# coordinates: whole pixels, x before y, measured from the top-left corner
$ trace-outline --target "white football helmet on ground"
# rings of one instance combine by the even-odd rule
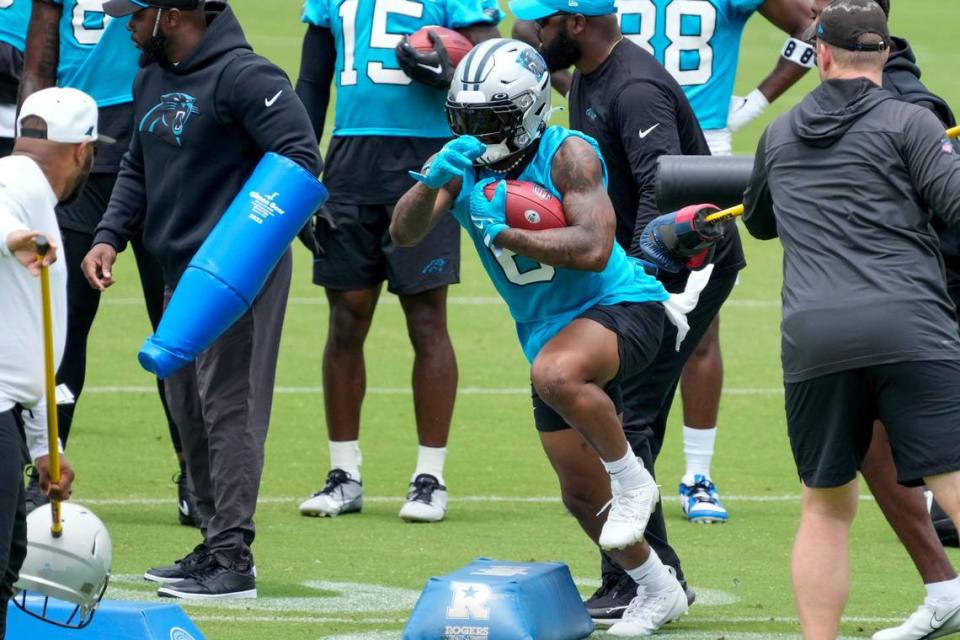
[[[55,538],[51,532],[52,514],[50,507],[38,508],[27,516],[28,535],[28,548],[18,582],[13,586],[20,592],[13,601],[26,613],[58,626],[81,628],[89,624],[106,590],[112,563],[112,543],[105,525],[95,514],[81,505],[65,502],[61,506],[62,535]],[[52,618],[47,606],[48,597],[77,605],[66,620]]]
[[[550,76],[545,61],[536,49],[520,41],[511,39],[491,39],[483,42],[474,47],[457,66],[448,94],[446,110],[453,134],[474,136],[487,146],[487,150],[475,163],[481,165],[494,164],[522,151],[538,139],[546,127],[546,122],[550,114]]]

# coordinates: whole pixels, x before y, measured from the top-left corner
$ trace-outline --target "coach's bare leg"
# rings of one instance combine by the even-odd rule
[[[532,365],[531,378],[538,395],[574,428],[603,460],[609,462],[620,460],[630,451],[616,407],[603,388],[616,376],[620,366],[617,335],[596,322],[584,318],[574,321],[546,344]]]
[[[812,488],[804,486],[801,521],[792,552],[792,574],[794,593],[804,640],[836,640],[842,613],[847,600],[850,586],[850,570],[848,552],[849,529],[856,513],[858,498],[858,479],[836,488]]]
[[[606,517],[598,514],[611,497],[609,477],[596,453],[573,428],[558,431],[540,433],[541,443],[558,477],[564,506],[575,517],[586,534],[597,544]],[[624,570],[632,570],[647,561],[651,549],[645,540],[622,550],[612,550],[604,552]]]
[[[897,473],[885,427],[878,420],[875,424],[870,447],[861,466],[862,473],[880,509],[910,556],[925,584],[947,581],[957,577],[930,519],[922,489],[904,487],[897,482]]]
[[[380,291],[378,287],[373,289],[346,291],[325,289],[329,305],[329,327],[323,358],[323,376],[324,400],[329,440],[337,442],[359,440],[360,414],[366,387],[366,378],[363,346],[371,325]]]
[[[452,344],[448,333],[446,303],[448,287],[444,286],[418,294],[399,297],[406,317],[408,332],[415,354],[412,378],[413,394],[419,444],[425,447],[441,448],[446,446],[451,423],[458,381],[458,368]]]
[[[960,528],[960,470],[947,473],[925,477],[924,480],[929,488],[933,493],[936,500],[958,528]]]

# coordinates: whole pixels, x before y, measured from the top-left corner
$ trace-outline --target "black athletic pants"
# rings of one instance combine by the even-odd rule
[[[655,462],[663,446],[669,414],[684,365],[730,294],[738,278],[735,273],[714,274],[701,294],[697,307],[687,316],[690,329],[679,350],[675,350],[676,328],[671,322],[665,322],[660,350],[653,363],[639,375],[625,378],[622,383],[624,410],[624,431],[635,454],[642,459],[647,469],[655,476]],[[644,537],[665,564],[674,568],[680,580],[684,578],[678,555],[668,542],[665,521],[661,502],[651,516]],[[602,554],[602,575],[622,574],[623,570],[606,556]],[[682,292],[686,280],[667,281],[663,279],[665,287],[673,293]]]
[[[27,533],[23,471],[29,456],[26,449],[23,427],[18,408],[0,413],[0,613],[5,613],[5,604],[13,594],[13,584],[17,581],[19,571],[26,555],[27,543]],[[0,620],[0,640],[4,637],[5,615]]]
[[[87,343],[89,335],[100,301],[100,292],[90,286],[81,269],[82,261],[91,247],[93,235],[68,229],[61,229],[63,249],[67,263],[68,280],[67,287],[68,317],[66,342],[62,361],[57,373],[57,384],[66,384],[78,401],[85,383]],[[155,331],[159,323],[163,309],[164,284],[159,262],[144,249],[139,233],[131,242],[137,264],[150,323]],[[77,403],[58,406],[60,434],[64,447],[66,447]],[[179,454],[182,450],[178,431],[169,411],[162,381],[158,379],[157,384],[162,405],[175,451]]]

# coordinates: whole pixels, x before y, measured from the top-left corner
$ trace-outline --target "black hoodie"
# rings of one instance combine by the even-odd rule
[[[955,225],[960,221],[960,157],[946,139],[941,123],[929,110],[899,100],[865,78],[825,81],[790,112],[779,117],[761,137],[750,185],[745,194],[745,225],[752,235],[765,240],[779,236],[784,249],[782,352],[785,383],[796,382],[849,369],[907,361],[960,359],[960,336],[946,288],[944,270],[929,210]]]
[[[223,4],[208,2],[208,27],[197,47],[177,65],[153,63],[140,70],[134,85],[135,129],[107,210],[97,229],[94,243],[108,243],[120,251],[141,226],[145,247],[160,260],[167,285],[174,286],[186,266],[265,153],[271,151],[288,157],[317,176],[322,168],[317,142],[308,116],[284,72],[252,51],[232,10]]]

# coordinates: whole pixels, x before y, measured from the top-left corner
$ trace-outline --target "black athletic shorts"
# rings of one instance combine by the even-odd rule
[[[445,216],[418,245],[411,247],[397,247],[389,236],[389,227],[394,205],[362,205],[327,202],[324,215],[319,216],[316,233],[320,254],[314,261],[314,283],[333,290],[354,290],[374,288],[386,280],[390,292],[399,295],[413,295],[459,282],[460,262],[460,226],[452,216]]]
[[[821,488],[839,487],[854,479],[869,446],[875,420],[880,420],[886,427],[898,473],[898,481],[905,486],[920,486],[926,476],[960,470],[960,361],[922,361],[878,365],[821,376],[800,382],[785,384],[785,399],[789,438],[800,477],[806,486]]]
[[[582,314],[577,319],[590,319],[600,324],[617,335],[620,360],[620,367],[616,376],[604,389],[613,401],[618,413],[622,413],[623,405],[621,382],[624,378],[639,375],[654,359],[660,346],[660,340],[666,320],[664,307],[659,303],[622,303],[617,305],[593,307]],[[532,396],[535,426],[539,432],[561,431],[570,427],[563,418],[540,398],[536,391],[532,389]]]

